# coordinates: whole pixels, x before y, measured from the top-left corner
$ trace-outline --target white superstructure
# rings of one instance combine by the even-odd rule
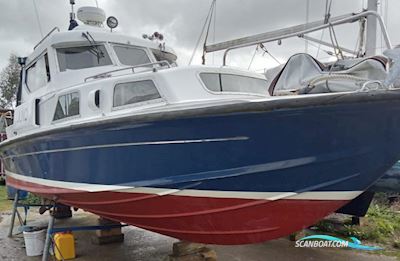
[[[177,67],[176,61],[177,57],[173,50],[158,42],[123,35],[111,32],[103,27],[88,22],[64,33],[55,30],[38,44],[24,65],[18,105],[15,110],[14,123],[8,130],[9,138],[51,128],[122,115],[152,111],[162,111],[185,107],[201,107],[214,103],[231,103],[237,100],[251,100],[269,97],[264,75],[228,68],[204,66]],[[212,77],[223,73],[222,80],[238,84],[240,82],[243,87],[232,86],[230,90],[213,90],[207,87],[200,76],[206,74]]]

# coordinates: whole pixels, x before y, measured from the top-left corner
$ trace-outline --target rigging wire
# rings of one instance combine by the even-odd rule
[[[316,48],[320,48],[321,51],[329,55],[330,56],[335,56],[335,54],[331,51],[321,48],[321,44],[314,44],[310,42],[309,41],[309,45]]]
[[[325,23],[328,23],[331,16],[331,12],[332,2],[334,0],[326,0],[325,5],[325,13],[324,17]],[[318,58],[320,53],[321,48],[321,44],[320,43],[317,51],[316,58]],[[324,36],[325,30],[324,28],[321,33],[320,41],[322,41]]]
[[[386,0],[385,3],[385,7],[384,20],[386,28],[387,31],[388,29],[389,15],[388,11],[389,13],[389,0]],[[381,33],[381,40],[383,37],[383,33]],[[382,39],[381,44],[383,47],[383,41]],[[382,50],[383,52],[383,49]]]
[[[206,48],[206,46],[207,42],[211,25],[213,17],[215,5],[216,5],[216,0],[214,0],[212,4],[211,13],[210,19],[208,25],[206,32],[204,41],[203,46],[202,65],[203,64],[204,66],[205,62]]]
[[[388,30],[389,13],[389,0],[386,0],[385,10],[385,14],[384,19],[387,30]]]
[[[329,23],[329,33],[332,44],[334,46],[334,50],[335,54],[339,60],[339,55],[343,60],[344,58],[344,56],[342,51],[340,48],[335,31],[331,23],[330,22],[331,12],[333,0],[330,0],[328,4],[328,0],[326,2],[326,4],[325,23]]]
[[[195,49],[194,49],[191,57],[189,63],[189,65],[191,65],[193,61],[195,55],[200,45],[201,40],[206,29],[207,25],[207,24],[211,23],[211,21],[210,19],[212,15],[215,5],[216,0],[213,0],[203,26],[198,39],[196,43]]]
[[[306,0],[306,21],[307,25],[309,23],[310,13],[310,0]],[[308,40],[306,40],[305,43],[305,53],[308,53]]]
[[[330,38],[333,45],[334,46],[335,54],[339,60],[339,56],[342,58],[340,59],[344,59],[344,56],[342,51],[339,46],[336,34],[334,29],[333,26],[330,26],[329,28]]]
[[[215,43],[216,32],[216,28],[217,12],[217,3],[215,3],[214,10],[214,15],[213,32],[213,43]],[[212,64],[215,64],[215,52],[213,52],[212,55]]]
[[[35,0],[32,0],[32,1],[34,8],[37,21],[40,33],[42,38],[44,37],[44,34],[43,33],[41,24],[39,15],[38,10],[36,5]]]
[[[258,46],[257,44],[253,54],[252,58],[247,69],[250,70],[251,67],[256,55],[259,48],[259,44]]]
[[[260,47],[264,52],[265,55],[265,53],[267,54],[276,62],[280,65],[281,65],[281,63],[276,57],[272,55],[264,45],[265,44],[260,43],[262,44],[259,45]]]
[[[325,13],[325,23],[328,23],[331,17],[331,12],[332,4],[333,0],[326,0]]]
[[[379,10],[381,17],[384,17],[383,8],[383,3],[384,1],[383,0],[378,3],[379,5]],[[381,33],[379,34],[380,40],[380,45],[383,46],[383,34]],[[383,52],[382,48],[381,51],[382,52]]]

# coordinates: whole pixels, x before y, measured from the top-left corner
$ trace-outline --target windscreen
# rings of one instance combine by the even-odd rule
[[[94,67],[100,66],[111,65],[112,62],[104,46],[102,45],[98,45],[94,46],[82,46],[78,47],[58,48],[57,51],[57,56],[60,69],[61,72],[68,70],[75,70]]]

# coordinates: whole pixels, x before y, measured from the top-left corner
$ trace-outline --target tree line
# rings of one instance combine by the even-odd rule
[[[20,75],[20,66],[18,63],[18,57],[14,54],[10,54],[8,61],[8,65],[1,71],[0,76],[0,109],[13,109],[16,104],[16,94],[18,87]]]

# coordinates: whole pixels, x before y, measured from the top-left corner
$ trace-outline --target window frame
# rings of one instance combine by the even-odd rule
[[[268,91],[267,80],[264,81],[266,81],[266,91],[267,91],[265,95],[259,93],[243,92],[222,91],[216,92],[209,89],[203,81],[200,74],[217,74],[222,75],[222,74],[226,75],[230,75],[248,78],[261,80],[265,80],[260,78],[259,78],[246,75],[232,73],[230,72],[216,72],[202,71],[197,73],[197,77],[201,84],[204,89],[208,92],[215,95],[227,95],[225,94],[234,95],[248,95],[255,96],[264,97],[268,96]],[[220,84],[222,84],[221,79],[221,77],[219,77],[220,81]]]
[[[129,81],[119,81],[114,84],[112,95],[112,105],[111,109],[112,111],[121,110],[128,108],[146,107],[146,105],[164,104],[165,106],[166,102],[164,96],[155,80],[150,78],[143,78],[141,79],[137,79]],[[152,81],[158,92],[160,96],[160,98],[149,100],[133,103],[123,105],[119,106],[114,106],[114,99],[115,89],[118,84],[141,82],[143,81]]]
[[[112,42],[110,42],[110,46],[116,61],[119,66],[126,66],[130,67],[135,66],[139,66],[137,65],[126,65],[122,63],[121,62],[114,48],[116,46],[126,47],[143,50],[145,52],[151,63],[158,62],[149,50],[149,48],[139,46],[128,44]]]
[[[113,48],[109,48],[108,42],[96,42],[95,46],[96,45],[103,46],[107,53],[111,62],[111,64],[92,67],[88,67],[79,69],[67,69],[63,71],[61,71],[60,62],[58,56],[58,50],[61,49],[73,48],[86,47],[90,47],[91,45],[86,43],[78,44],[57,45],[54,46],[55,62],[58,74],[59,73],[65,73],[69,71],[76,71],[90,69],[101,67],[111,66],[115,66],[119,59],[115,60],[113,50]]]
[[[51,74],[50,64],[49,59],[49,55],[47,50],[46,48],[43,52],[34,59],[27,65],[25,67],[23,70],[23,80],[25,87],[29,93],[33,93],[43,88],[51,82],[52,75]],[[37,63],[41,58],[43,58],[45,63],[46,75],[46,84],[40,87],[35,90],[31,90],[28,84],[28,80],[29,74],[28,70],[33,67],[33,65]]]
[[[67,92],[60,93],[56,98],[55,101],[56,101],[55,106],[53,111],[52,116],[51,124],[56,123],[62,122],[68,120],[79,118],[81,117],[81,91],[76,89],[77,90],[74,90]],[[78,94],[79,104],[78,110],[78,114],[54,120],[54,116],[56,111],[58,102],[60,98],[61,97],[66,95],[73,94],[73,93],[77,93]]]

